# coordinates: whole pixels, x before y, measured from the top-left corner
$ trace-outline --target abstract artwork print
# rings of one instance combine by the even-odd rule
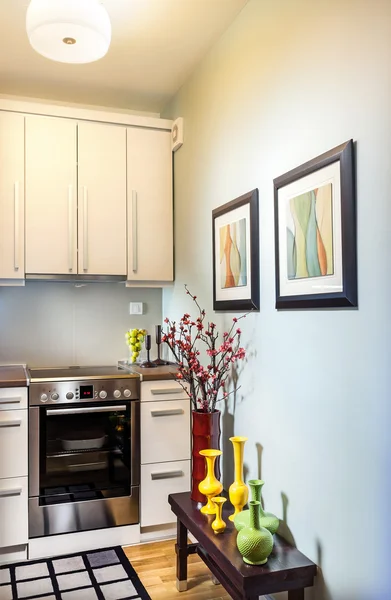
[[[220,281],[221,289],[239,287],[247,285],[246,226],[246,219],[244,218],[220,227],[219,233],[220,241]]]
[[[293,197],[287,204],[287,275],[290,280],[334,275],[332,196],[332,184],[330,183]]]

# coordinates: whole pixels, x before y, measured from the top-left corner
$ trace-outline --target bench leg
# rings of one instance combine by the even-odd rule
[[[178,518],[177,521],[177,543],[175,548],[177,556],[176,567],[176,587],[179,592],[186,591],[187,589],[187,559],[188,555],[187,542],[187,529]]]
[[[300,588],[302,589],[292,590],[291,589],[288,593],[288,600],[304,600],[304,588]]]

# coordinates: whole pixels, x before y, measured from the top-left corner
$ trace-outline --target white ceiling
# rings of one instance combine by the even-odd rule
[[[102,0],[112,20],[112,42],[108,54],[98,62],[82,65],[72,65],[53,62],[39,55],[30,47],[25,30],[25,16],[29,0],[0,0],[0,93],[26,96],[53,100],[131,109],[159,113],[173,94],[178,90],[208,50],[227,28],[244,6],[248,0]]]

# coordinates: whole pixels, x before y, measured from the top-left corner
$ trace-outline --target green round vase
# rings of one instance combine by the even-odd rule
[[[252,500],[260,503],[259,511],[260,513],[260,525],[268,530],[273,535],[275,534],[279,526],[279,519],[274,514],[264,511],[262,506],[261,497],[262,488],[264,484],[264,480],[255,479],[247,481],[250,488],[251,496]],[[240,531],[245,527],[249,526],[250,520],[250,510],[243,510],[235,516],[234,523],[236,530]]]
[[[271,533],[265,528],[260,526],[260,513],[259,511],[260,501],[249,501],[249,511],[250,519],[249,526],[243,528],[237,535],[237,546],[239,551],[242,556],[245,563],[252,565],[262,565],[266,563],[268,558],[272,551],[273,547],[273,538]]]

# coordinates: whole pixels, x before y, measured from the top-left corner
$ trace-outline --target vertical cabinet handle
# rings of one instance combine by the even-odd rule
[[[138,266],[138,259],[137,250],[138,246],[137,239],[137,192],[134,190],[132,190],[132,260],[133,264],[132,265],[132,269],[134,273],[137,272]]]
[[[83,269],[84,271],[88,270],[88,193],[87,186],[84,186],[83,189]]]
[[[68,267],[69,271],[73,271],[73,241],[74,239],[73,232],[73,187],[71,184],[68,187]]]
[[[19,215],[19,182],[15,182],[14,185],[14,269],[17,270],[19,269],[19,246],[20,248],[19,239],[20,224]]]

